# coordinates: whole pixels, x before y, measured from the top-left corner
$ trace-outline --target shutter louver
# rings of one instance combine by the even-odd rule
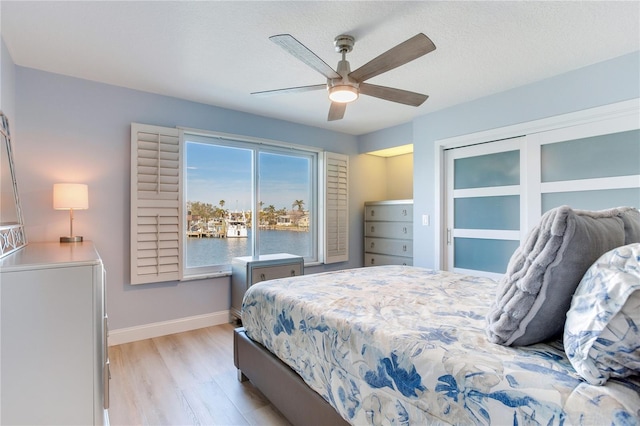
[[[348,156],[332,153],[325,153],[325,258],[324,263],[331,263],[344,262],[348,261],[349,249],[348,239],[349,234],[348,193]]]
[[[180,180],[181,154],[180,133],[178,129],[166,128],[132,123],[131,132],[131,162],[131,284],[138,284],[178,280],[181,276],[181,244],[180,221],[181,213]]]

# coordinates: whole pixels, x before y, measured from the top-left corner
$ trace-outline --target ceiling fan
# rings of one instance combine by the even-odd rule
[[[289,34],[282,34],[269,37],[271,41],[279,45],[292,55],[320,73],[327,78],[326,84],[303,86],[256,92],[250,94],[260,96],[288,93],[303,92],[324,89],[328,91],[331,102],[327,121],[341,120],[344,116],[347,103],[354,101],[362,94],[412,106],[420,106],[429,96],[399,89],[365,83],[366,80],[405,64],[434,50],[436,45],[425,35],[420,33],[392,48],[352,72],[349,63],[346,59],[346,54],[352,51],[355,41],[354,37],[349,35],[340,35],[334,39],[335,50],[342,55],[342,60],[338,61],[337,72],[305,46]]]

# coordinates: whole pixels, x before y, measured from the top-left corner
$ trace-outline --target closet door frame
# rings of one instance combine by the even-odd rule
[[[521,229],[521,235],[525,235],[538,222],[541,215],[541,199],[540,195],[543,191],[540,168],[540,145],[551,142],[550,137],[557,141],[578,138],[585,128],[592,134],[603,134],[640,128],[640,97],[629,100],[580,111],[470,134],[435,141],[434,169],[436,188],[434,211],[434,264],[437,269],[445,269],[447,253],[447,199],[447,180],[445,162],[445,150],[526,136],[521,153],[521,168],[526,168],[526,182],[521,182],[521,186],[526,185],[527,190],[521,195],[527,207],[521,211],[521,223],[526,223]]]

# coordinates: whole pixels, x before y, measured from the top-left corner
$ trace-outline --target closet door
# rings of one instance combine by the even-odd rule
[[[522,229],[526,228],[525,201],[520,195],[526,179],[526,163],[522,161],[523,155],[524,137],[453,149],[445,151],[445,170],[447,182],[446,193],[446,215],[447,221],[444,238],[446,245],[445,270],[497,278],[504,273],[509,259],[519,244]]]
[[[623,206],[640,207],[640,101],[636,99],[619,103],[486,132],[440,141],[439,145],[444,149],[443,195],[442,269],[497,278],[503,275],[511,255],[530,230],[538,224],[542,215],[549,210],[564,205],[583,210],[601,210]],[[511,135],[527,135],[510,138],[505,138]]]
[[[562,205],[568,205],[575,209],[592,210],[599,210],[622,206],[640,207],[640,130],[637,129],[638,123],[625,117],[569,128],[550,131],[528,136],[529,141],[540,153],[540,214]]]

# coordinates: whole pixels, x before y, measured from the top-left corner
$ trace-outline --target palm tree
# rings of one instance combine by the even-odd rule
[[[292,207],[296,207],[297,205],[298,211],[302,211],[302,208],[304,204],[305,204],[303,200],[295,200],[293,204],[292,203]]]
[[[220,207],[223,208],[225,204],[225,200],[220,200],[219,203]]]
[[[276,209],[273,205],[269,205],[265,210],[267,218],[269,225],[272,225],[276,223]]]

